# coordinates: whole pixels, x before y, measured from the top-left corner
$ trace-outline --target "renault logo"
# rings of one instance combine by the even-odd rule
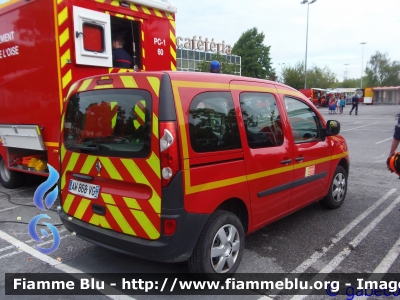
[[[101,171],[102,166],[101,165],[100,161],[97,161],[96,164],[96,166],[95,166],[98,173],[102,172]]]

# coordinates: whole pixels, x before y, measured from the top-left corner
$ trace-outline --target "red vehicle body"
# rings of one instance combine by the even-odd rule
[[[81,238],[109,249],[156,261],[173,262],[189,260],[191,272],[224,275],[237,270],[244,247],[244,236],[311,203],[319,201],[328,208],[339,208],[346,196],[349,159],[346,141],[339,135],[340,125],[336,120],[325,121],[320,113],[300,92],[282,84],[269,81],[222,74],[185,72],[142,72],[111,74],[105,81],[100,76],[83,79],[72,86],[64,109],[61,130],[61,204],[60,217],[66,228]]]
[[[133,69],[113,68],[111,38],[117,35],[122,35],[125,41],[124,49],[134,58],[140,70],[176,70],[175,9],[165,2],[154,0],[129,0],[123,1],[101,0],[96,1],[88,0],[10,0],[0,5],[0,148],[0,181],[5,187],[12,188],[21,185],[24,173],[48,176],[47,163],[59,169],[59,133],[62,107],[69,88],[74,81],[92,75],[122,72],[133,72]],[[35,163],[34,158],[41,161]]]

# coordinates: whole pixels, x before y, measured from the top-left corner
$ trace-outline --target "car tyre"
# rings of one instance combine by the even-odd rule
[[[9,170],[6,165],[6,161],[0,156],[0,182],[5,188],[12,189],[22,186],[24,177],[25,174],[24,174],[20,172]]]
[[[222,280],[228,277],[236,271],[240,263],[244,249],[244,230],[243,225],[236,215],[230,212],[224,211],[215,211],[210,217],[203,229],[196,246],[189,261],[189,268],[191,273],[197,278],[205,280]]]
[[[335,209],[340,207],[343,203],[345,199],[347,191],[347,174],[345,170],[342,166],[338,165],[333,176],[328,193],[320,202],[325,208],[331,209]]]

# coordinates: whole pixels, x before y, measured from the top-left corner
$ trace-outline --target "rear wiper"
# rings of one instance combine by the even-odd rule
[[[90,146],[78,145],[74,144],[76,145],[72,145],[70,146],[75,148],[84,150],[93,152],[98,151],[101,149],[96,145]]]

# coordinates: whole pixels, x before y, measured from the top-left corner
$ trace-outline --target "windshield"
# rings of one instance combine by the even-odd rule
[[[64,125],[64,141],[66,149],[77,152],[86,153],[103,156],[128,157],[147,157],[150,153],[151,129],[151,96],[149,92],[144,90],[130,89],[111,89],[107,90],[88,91],[75,94],[70,99],[66,111]]]

